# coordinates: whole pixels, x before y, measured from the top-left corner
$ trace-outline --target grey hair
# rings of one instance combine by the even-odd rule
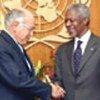
[[[74,10],[78,16],[82,17],[83,18],[87,18],[89,22],[90,18],[90,13],[89,9],[85,4],[77,3],[76,4],[72,4],[67,7],[67,10]]]
[[[21,22],[19,23],[24,23],[24,21],[25,13],[23,11],[16,9],[12,9],[14,10],[9,11],[7,15],[5,17],[5,27],[6,29],[10,28],[13,22],[16,21]]]

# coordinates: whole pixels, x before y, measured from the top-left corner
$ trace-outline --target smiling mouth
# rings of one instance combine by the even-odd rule
[[[76,30],[75,29],[71,27],[69,27],[68,29],[67,27],[68,32],[72,32]]]

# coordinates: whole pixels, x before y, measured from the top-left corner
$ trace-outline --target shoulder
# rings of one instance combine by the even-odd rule
[[[100,43],[100,36],[95,36],[97,35],[92,34],[90,39],[93,39],[91,40],[98,42],[96,43]]]
[[[69,48],[69,46],[73,45],[74,41],[73,39],[69,41],[60,45],[58,48],[58,49],[62,49]]]
[[[0,51],[3,51],[1,50],[5,51],[6,49],[9,50],[6,48],[10,47],[6,44],[8,44],[6,40],[5,42],[5,38],[3,37],[4,31],[1,31],[0,36]]]
[[[73,39],[69,41],[60,45],[57,49],[56,53],[60,53],[61,55],[61,53],[66,51],[71,48],[74,44],[74,40]]]

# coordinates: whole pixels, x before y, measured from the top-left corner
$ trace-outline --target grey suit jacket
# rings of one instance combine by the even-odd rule
[[[35,78],[34,70],[31,62],[27,55],[26,54],[27,59],[31,66],[31,68],[32,70],[30,71],[26,62],[23,55],[20,50],[18,46],[10,36],[4,31],[2,31],[0,35],[0,100],[34,100],[34,96],[38,96],[42,99],[40,100],[50,100],[51,88],[51,87],[43,83]]]
[[[100,100],[100,38],[93,35],[91,35],[90,39],[87,45],[84,55],[82,57],[80,68],[79,67],[77,78],[74,77],[73,65],[72,60],[74,44],[74,40],[71,41],[60,46],[57,51],[56,54],[56,63],[55,72],[55,76],[54,80],[60,84],[66,91],[66,96],[65,94],[64,100]]]

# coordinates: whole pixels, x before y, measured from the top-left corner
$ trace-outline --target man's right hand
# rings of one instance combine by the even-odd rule
[[[55,98],[63,98],[65,93],[66,93],[64,89],[57,84],[50,83],[50,84],[52,88],[52,97]]]

